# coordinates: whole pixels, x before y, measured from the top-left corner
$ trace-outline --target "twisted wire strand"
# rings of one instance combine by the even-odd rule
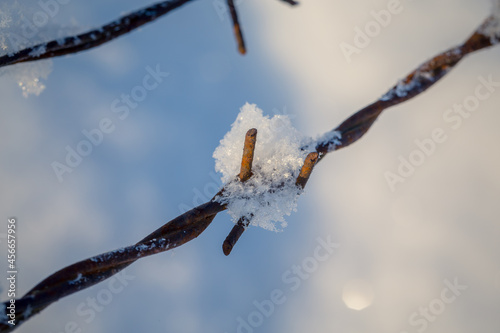
[[[461,60],[467,55],[496,44],[500,38],[498,35],[492,36],[485,33],[491,25],[497,24],[495,16],[489,16],[464,43],[437,55],[422,64],[395,85],[385,94],[376,101],[355,113],[344,121],[338,127],[327,133],[323,137],[316,145],[316,150],[320,155],[320,160],[329,152],[343,148],[355,142],[364,135],[373,124],[380,114],[386,109],[404,102],[420,94],[432,86],[448,73]]]
[[[123,16],[101,27],[75,36],[71,36],[50,41],[31,46],[15,52],[9,53],[0,57],[0,68],[6,66],[13,65],[18,63],[34,61],[56,57],[76,53],[90,49],[111,41],[140,27],[157,19],[192,0],[165,0]],[[236,8],[232,0],[228,0],[227,4],[233,21],[233,27],[238,47],[240,53],[244,54],[246,50]],[[292,0],[280,0],[291,5],[297,5],[298,3]]]
[[[133,12],[127,15],[121,17],[99,28],[74,36],[66,37],[35,45],[0,57],[0,67],[11,65],[19,63],[46,59],[79,52],[93,48],[110,41],[138,28],[147,23],[151,22],[177,8],[192,0],[166,0]]]

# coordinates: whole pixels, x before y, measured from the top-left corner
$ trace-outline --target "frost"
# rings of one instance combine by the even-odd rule
[[[52,70],[52,62],[49,60],[43,60],[32,63],[17,64],[4,69],[0,70],[0,76],[5,75],[13,79],[21,89],[24,97],[28,97],[31,93],[37,96],[45,89],[45,85],[42,80],[47,78]]]
[[[385,101],[389,100],[395,97],[403,97],[407,96],[408,92],[415,88],[418,84],[417,80],[414,78],[408,83],[406,83],[402,80],[398,81],[397,85],[392,89],[380,98],[380,100]]]
[[[331,152],[335,150],[339,146],[343,143],[341,141],[342,137],[342,133],[336,130],[332,130],[319,136],[315,139],[309,138],[304,139],[303,150],[310,151],[315,151],[317,146],[320,145],[324,146],[327,145],[327,152]]]
[[[43,44],[39,46],[33,49],[34,50],[30,52],[29,55],[33,57],[39,57],[46,52],[46,44]]]
[[[300,190],[294,183],[307,154],[306,150],[302,149],[305,139],[303,135],[293,127],[287,115],[263,116],[263,111],[256,107],[256,105],[247,103],[242,108],[230,131],[225,136],[216,149],[213,155],[216,161],[215,169],[222,174],[222,182],[226,184],[224,194],[216,200],[228,204],[228,212],[235,223],[241,217],[246,217],[250,219],[253,226],[259,226],[268,230],[279,231],[287,225],[284,216],[289,216],[296,208],[296,203]],[[252,128],[256,128],[258,132],[252,168],[253,176],[243,184],[234,178],[239,174],[245,136],[247,131]]]
[[[69,281],[69,284],[75,284],[79,283],[81,279],[84,276],[80,273],[78,273],[77,277],[73,280]]]
[[[329,142],[328,151],[329,152],[334,151],[337,146],[341,145],[342,134],[338,131],[334,130],[326,133],[322,136],[316,141],[320,143],[325,142]]]
[[[24,48],[43,42],[47,32],[33,25],[29,25],[29,19],[32,15],[35,9],[26,7],[16,2],[9,4],[4,3],[0,5],[0,49],[1,55],[11,55]],[[43,61],[34,63],[20,64],[0,69],[0,76],[12,78],[22,90],[23,96],[26,97],[31,94],[38,95],[44,90],[45,86],[43,80],[47,78],[52,69],[52,65],[50,61]],[[38,47],[29,54],[33,56],[39,56],[45,51],[45,47]]]
[[[3,28],[7,28],[10,24],[12,20],[10,16],[6,13],[2,11],[0,11],[0,28],[5,29]]]
[[[5,1],[0,3],[0,56],[8,55],[12,55],[21,50],[35,45],[42,44],[42,45],[32,50],[29,55],[37,57],[44,53],[46,48],[44,43],[53,40],[65,40],[62,37],[75,34],[79,29],[74,21],[65,26],[56,23],[56,18],[58,22],[64,18],[57,16],[48,16],[43,10],[40,4],[30,6],[16,1],[10,2]],[[52,69],[52,63],[48,60],[29,63],[25,63],[0,69],[0,77],[8,77],[14,80],[21,89],[24,97],[32,94],[38,95],[44,90],[45,86],[43,82],[48,76]],[[46,20],[40,21],[42,17],[47,17]]]
[[[452,67],[444,67],[441,71],[437,76],[431,72],[418,70],[411,78],[408,83],[403,80],[399,80],[396,86],[391,89],[379,99],[382,101],[388,101],[396,97],[402,98],[407,96],[411,92],[418,92],[422,89],[424,81],[430,82],[434,82],[441,77],[447,73]]]
[[[492,14],[490,19],[488,20],[479,28],[478,32],[486,36],[489,36],[492,44],[497,44],[500,40],[500,0],[493,0],[492,9]]]
[[[154,248],[156,246],[154,243],[149,246],[145,244],[143,244],[136,246],[136,249],[139,251],[146,251],[146,250]]]

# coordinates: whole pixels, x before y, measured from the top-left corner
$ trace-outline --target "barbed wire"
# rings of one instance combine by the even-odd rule
[[[226,205],[215,200],[226,190],[224,186],[211,200],[171,220],[135,244],[86,259],[66,267],[48,277],[30,290],[21,298],[15,300],[16,310],[15,326],[8,324],[7,309],[9,302],[2,303],[4,313],[0,313],[0,332],[10,332],[51,304],[62,298],[94,285],[105,280],[139,259],[178,247],[198,237],[210,224],[218,213],[226,209]],[[303,166],[296,180],[296,186],[303,190],[315,165],[330,152],[346,147],[360,139],[369,129],[381,113],[386,109],[406,101],[422,93],[443,77],[466,55],[493,45],[500,39],[500,34],[497,29],[495,34],[487,33],[492,25],[498,23],[495,17],[489,16],[464,43],[437,55],[420,66],[401,80],[379,99],[354,114],[314,143],[302,149],[314,150],[306,157]],[[99,45],[119,36],[159,17],[189,1],[190,0],[162,2],[124,17],[95,31],[103,30],[98,40],[93,39],[90,32],[77,36],[83,42],[77,45],[72,42],[75,37],[66,38],[62,48],[57,48],[49,42],[45,53],[40,56],[46,58],[77,52]],[[244,182],[250,178],[254,151],[257,138],[257,129],[250,129],[246,134],[240,173],[233,181]],[[223,253],[228,255],[249,223],[249,218],[242,218],[235,225],[223,244]],[[0,57],[0,67],[22,62],[37,60],[28,54],[39,45],[8,56]],[[105,33],[113,30],[113,26],[117,27],[116,33]],[[237,24],[240,34],[239,24],[233,17],[233,24]],[[284,0],[292,5],[296,2]]]
[[[404,102],[420,94],[429,88],[443,77],[467,55],[498,43],[500,39],[500,31],[496,30],[496,35],[491,35],[490,28],[499,25],[498,18],[492,15],[488,17],[464,43],[439,54],[430,59],[422,64],[395,85],[385,94],[376,101],[355,113],[343,122],[335,129],[324,135],[325,139],[321,140],[316,146],[316,151],[320,154],[319,158],[320,160],[329,152],[343,148],[355,142],[364,135],[373,124],[380,114],[386,109]]]
[[[28,62],[51,58],[76,53],[90,49],[111,41],[144,25],[157,19],[177,8],[193,0],[166,0],[133,12],[127,15],[121,17],[101,27],[75,36],[71,36],[37,44],[14,52],[10,52],[0,57],[0,68],[19,63]],[[239,51],[241,54],[245,54],[246,50],[242,33],[238,19],[238,14],[235,6],[232,0],[227,0],[228,7],[230,12],[233,23],[233,28]],[[292,0],[280,0],[291,5],[297,5],[298,3]]]
[[[69,54],[73,54],[99,46],[136,29],[147,23],[151,22],[177,8],[192,0],[166,0],[141,9],[119,18],[101,27],[75,36],[71,36],[42,43],[13,52],[10,52],[0,58],[0,67],[26,62],[34,61],[56,57]]]

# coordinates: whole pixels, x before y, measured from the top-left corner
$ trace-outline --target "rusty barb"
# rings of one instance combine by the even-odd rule
[[[247,131],[244,144],[240,173],[238,177],[241,182],[244,182],[251,178],[252,174],[251,170],[254,156],[254,152],[257,138],[257,129],[253,128]],[[230,254],[234,246],[246,228],[247,228],[251,221],[251,216],[249,217],[243,216],[238,220],[225,240],[222,247],[223,249],[223,253],[227,256]],[[318,160],[319,153],[315,152],[311,152],[307,156],[302,167],[299,175],[296,180],[296,186],[302,189],[304,188],[315,165]]]
[[[252,167],[257,136],[257,129],[253,128],[248,130],[245,137],[240,173],[238,176],[241,182],[247,181],[252,175],[251,169]]]
[[[296,185],[303,189],[305,186],[316,163],[317,163],[319,155],[317,152],[312,152],[307,155],[307,156],[304,162],[304,164],[298,176],[296,181]]]
[[[233,25],[233,30],[237,44],[238,49],[239,53],[243,55],[246,54],[246,48],[244,40],[241,26],[239,23],[238,14],[233,0],[227,0],[227,4],[231,17]],[[298,2],[291,0],[281,0],[293,6],[298,4]]]
[[[246,53],[246,49],[242,31],[240,26],[237,12],[233,0],[227,0],[227,3],[233,24],[233,30],[240,54],[244,54]]]
[[[240,173],[238,177],[241,182],[247,181],[252,175],[251,167],[252,167],[257,136],[257,129],[253,128],[248,130],[245,137]],[[250,220],[245,217],[241,217],[226,238],[223,244],[223,253],[227,256],[231,253],[232,249],[243,232],[249,224]]]

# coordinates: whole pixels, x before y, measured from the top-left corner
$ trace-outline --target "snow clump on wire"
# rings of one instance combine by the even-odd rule
[[[72,18],[65,18],[61,15],[56,15],[48,19],[49,14],[46,10],[33,4],[26,4],[26,1],[0,1],[0,56],[12,56],[19,51],[32,46],[40,44],[40,46],[34,49],[29,55],[33,57],[38,57],[46,51],[46,42],[79,33],[81,30]],[[17,64],[6,67],[0,68],[0,77],[7,77],[14,81],[21,89],[23,96],[27,98],[30,94],[38,96],[45,88],[44,82],[52,71],[52,60],[39,60],[35,62]],[[47,20],[39,21],[44,16]]]
[[[216,171],[222,173],[222,181],[225,185],[225,192],[215,200],[227,204],[228,212],[235,223],[242,217],[246,217],[251,221],[250,225],[257,226],[274,231],[281,231],[287,224],[284,218],[296,210],[298,196],[301,191],[295,183],[308,151],[301,148],[308,139],[292,126],[290,119],[287,115],[264,116],[263,111],[254,104],[247,103],[242,108],[230,130],[220,142],[213,155],[216,161]],[[236,179],[240,171],[242,155],[246,132],[253,128],[257,129],[257,137],[252,168],[252,177],[243,183]]]

